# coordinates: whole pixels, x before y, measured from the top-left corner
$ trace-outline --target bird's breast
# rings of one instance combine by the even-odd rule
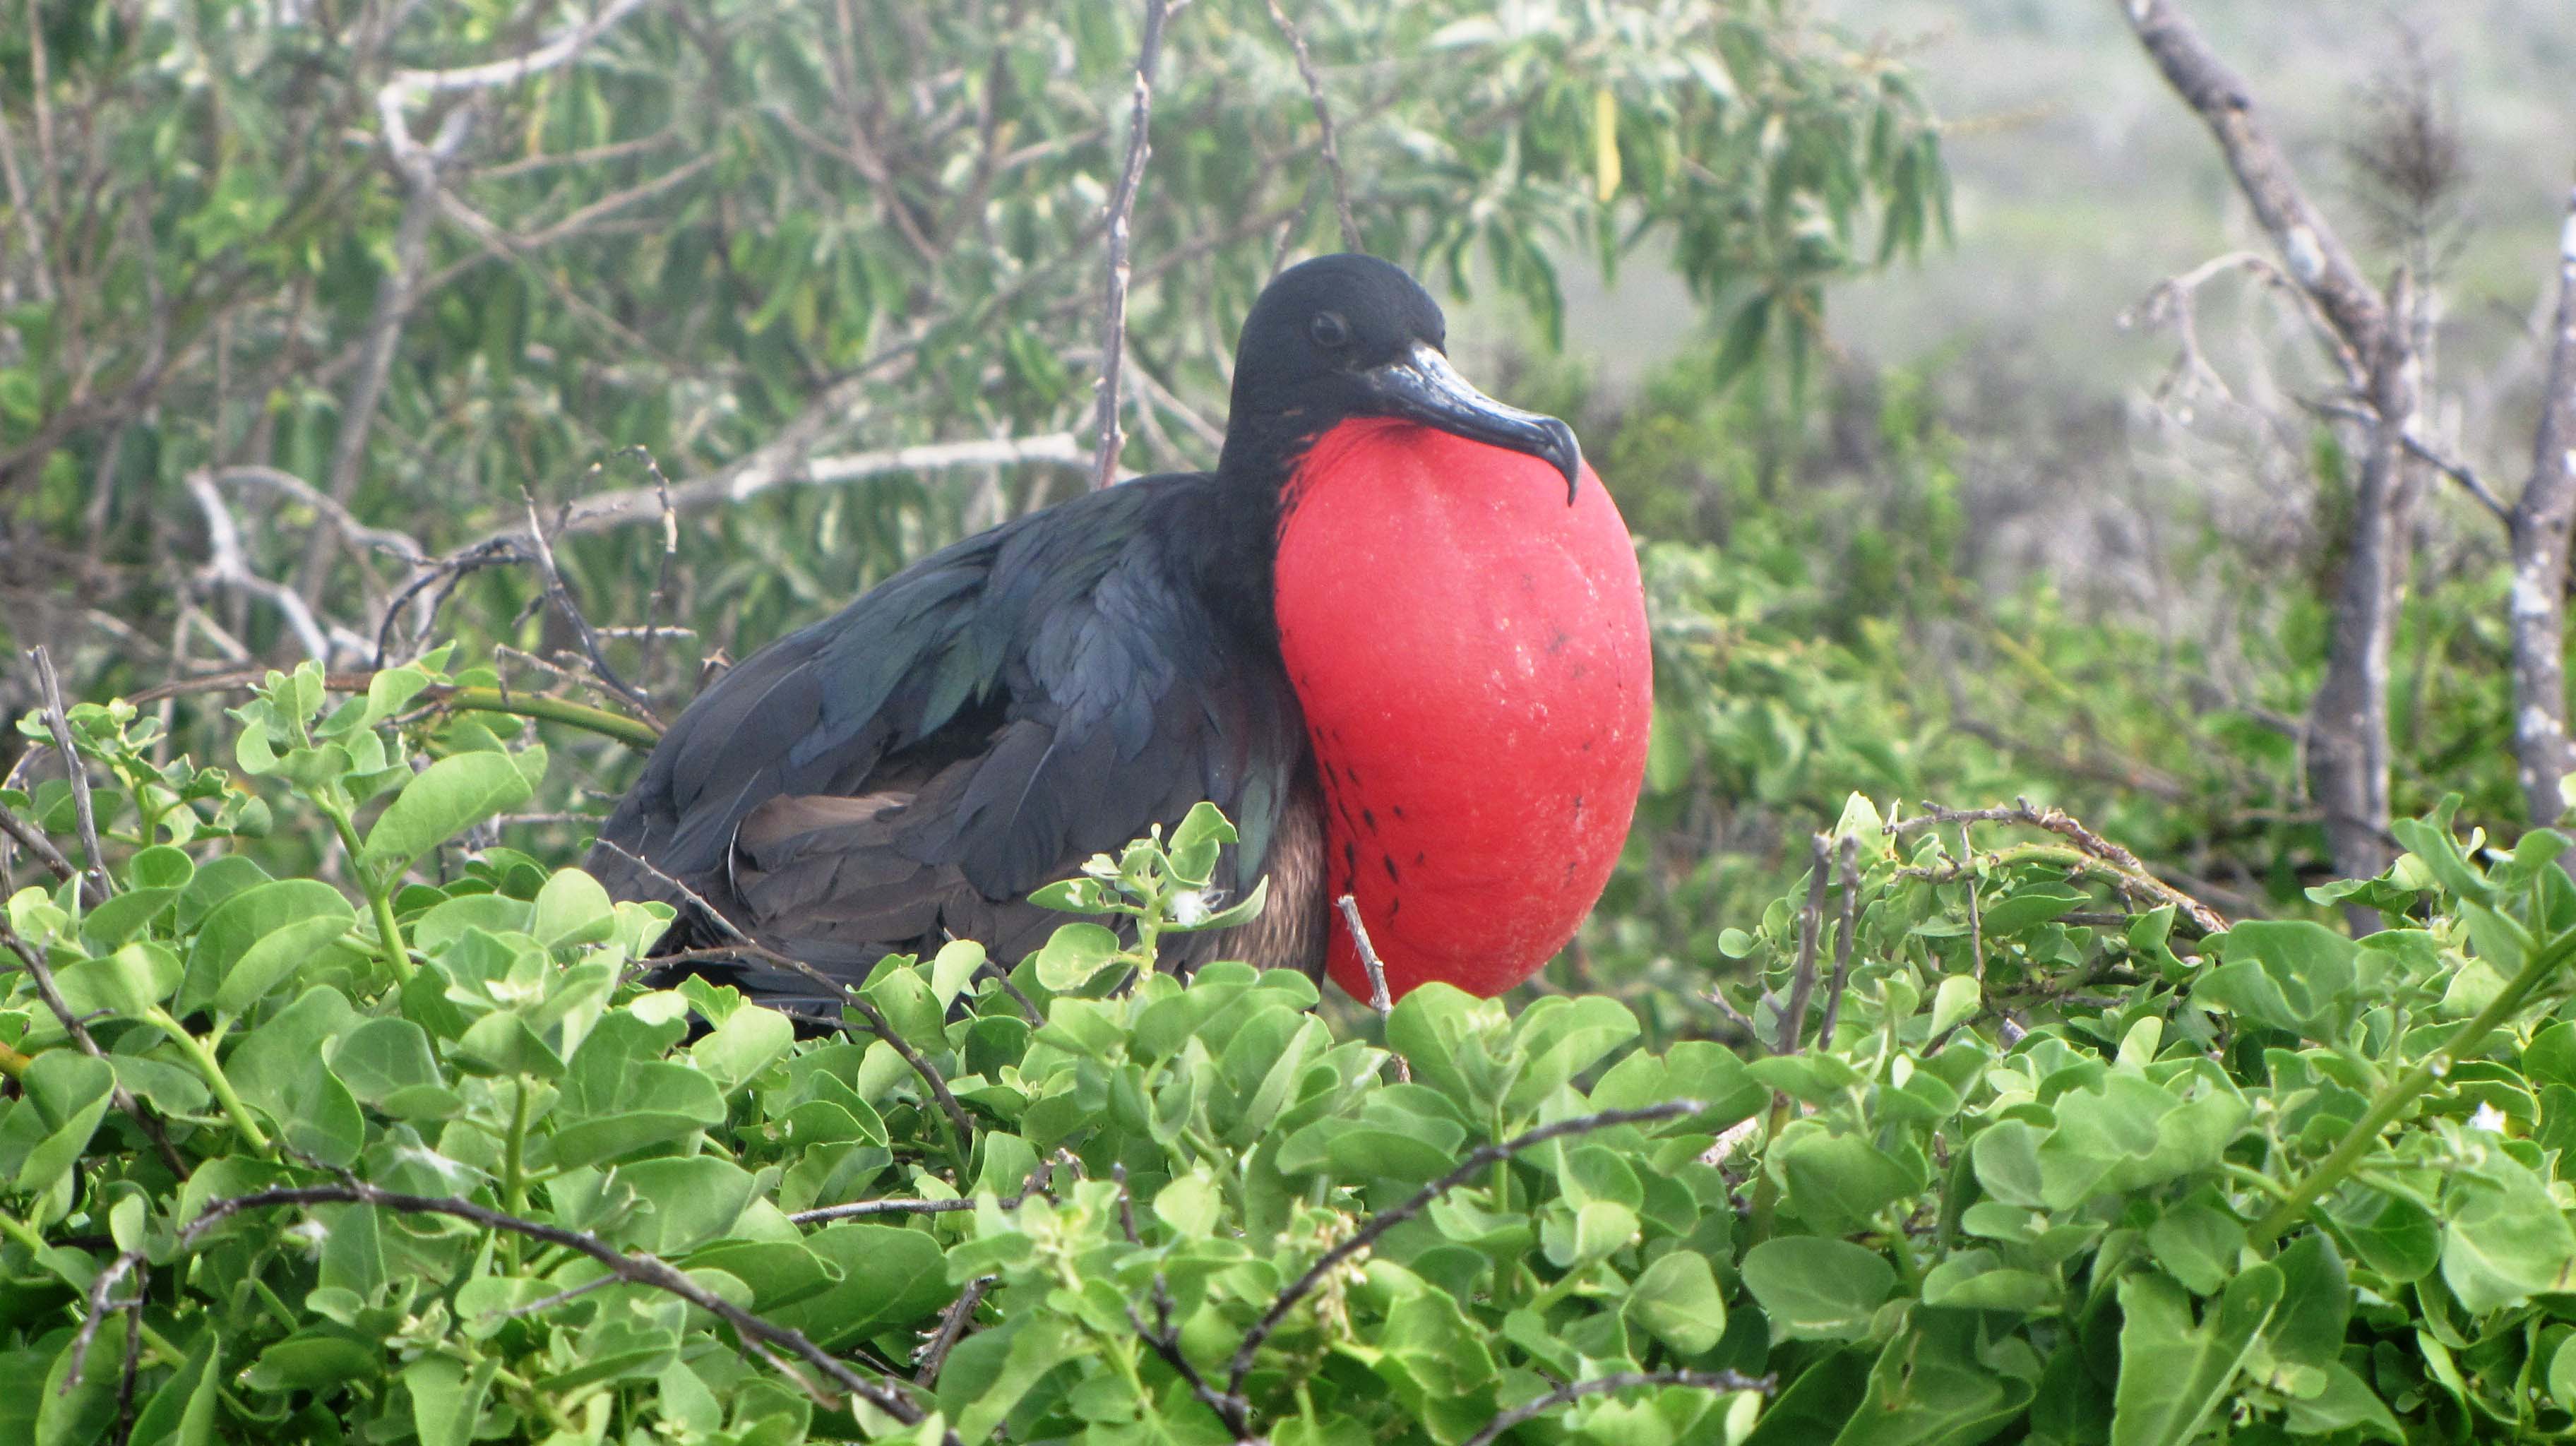
[[[1373,419],[1343,422],[1315,442],[1284,488],[1274,586],[1282,657],[1306,717],[1325,795],[1329,895],[1355,894],[1395,995],[1435,978],[1487,996],[1519,984],[1567,942],[1605,884],[1626,836],[1643,771],[1651,706],[1650,648],[1634,548],[1616,507],[1589,469],[1570,507],[1563,477],[1543,461],[1409,423]],[[1366,984],[1349,935],[1335,923],[1329,969],[1344,988],[1365,998]]]

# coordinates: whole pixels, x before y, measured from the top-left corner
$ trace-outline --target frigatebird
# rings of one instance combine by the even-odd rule
[[[621,898],[659,897],[683,909],[665,949],[717,948],[742,935],[854,983],[886,956],[970,937],[1014,961],[1065,921],[1027,895],[1208,799],[1240,830],[1218,877],[1240,890],[1270,878],[1269,907],[1240,928],[1165,939],[1163,959],[1182,970],[1218,956],[1323,974],[1366,997],[1357,952],[1332,903],[1353,894],[1395,995],[1435,978],[1490,996],[1525,979],[1566,943],[1608,879],[1643,775],[1652,677],[1639,571],[1624,523],[1565,423],[1484,396],[1449,363],[1442,310],[1400,267],[1346,253],[1283,270],[1258,297],[1240,335],[1227,434],[1215,471],[1142,476],[1027,515],[940,550],[721,675],[674,722],[602,832],[588,865]],[[812,984],[750,961],[726,972],[758,993],[812,996]]]

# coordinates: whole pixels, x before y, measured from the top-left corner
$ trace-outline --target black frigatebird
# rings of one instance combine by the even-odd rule
[[[1605,883],[1627,829],[1643,769],[1652,683],[1641,587],[1625,524],[1564,423],[1489,399],[1450,366],[1441,309],[1404,270],[1366,255],[1331,255],[1282,271],[1257,299],[1240,337],[1227,436],[1215,471],[1142,477],[1035,512],[941,550],[723,674],[675,721],[601,834],[588,865],[620,897],[661,897],[684,910],[666,949],[724,945],[689,894],[771,948],[857,982],[884,956],[974,937],[1006,961],[1033,950],[1064,917],[1026,903],[1029,893],[1208,799],[1235,820],[1242,838],[1221,868],[1241,890],[1271,878],[1264,916],[1236,930],[1170,938],[1164,957],[1183,970],[1215,956],[1322,973],[1365,996],[1357,955],[1330,902],[1353,893],[1397,995],[1435,978],[1490,996],[1524,979],[1565,944]],[[770,995],[812,994],[812,986],[747,963],[738,980]]]

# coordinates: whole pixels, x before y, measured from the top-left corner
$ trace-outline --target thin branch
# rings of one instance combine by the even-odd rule
[[[1840,927],[1836,943],[1835,965],[1827,988],[1823,1012],[1820,1017],[1818,1037],[1820,1047],[1829,1048],[1847,983],[1855,941],[1859,881],[1857,865],[1858,837],[1847,833],[1838,842],[1839,883],[1842,893]]]
[[[574,630],[583,647],[590,670],[601,684],[658,726],[662,720],[647,698],[623,680],[605,659],[595,632],[566,588],[533,493],[522,486],[522,495],[546,597]]]
[[[587,1256],[624,1282],[672,1294],[732,1326],[742,1349],[781,1370],[825,1406],[835,1404],[826,1393],[776,1356],[779,1350],[795,1357],[847,1392],[906,1425],[917,1424],[926,1416],[898,1387],[870,1381],[795,1330],[778,1326],[732,1303],[651,1254],[624,1254],[592,1235],[521,1218],[459,1198],[418,1196],[351,1180],[339,1184],[276,1188],[212,1201],[179,1232],[177,1248],[191,1250],[207,1231],[234,1215],[255,1209],[326,1204],[361,1204],[405,1213],[447,1215],[487,1229],[512,1233]],[[943,1435],[944,1446],[963,1446],[952,1431]]]
[[[2132,852],[2102,836],[2055,807],[2039,808],[2023,797],[2010,806],[1968,810],[1954,809],[1926,801],[1917,816],[1886,826],[1887,833],[1900,837],[1932,826],[1986,822],[2014,823],[2053,833],[2070,841],[2080,853],[2107,865],[2127,888],[2161,904],[2171,904],[2204,934],[2224,933],[2228,922],[2208,905],[2157,878]]]
[[[257,574],[246,560],[238,524],[208,473],[190,473],[184,484],[205,519],[209,560],[198,572],[198,580],[260,597],[277,608],[312,660],[327,664],[332,656],[332,643],[304,596],[289,586]]]
[[[1336,900],[1337,907],[1352,937],[1356,951],[1369,985],[1369,1005],[1382,1022],[1391,1014],[1392,1001],[1385,977],[1385,968],[1362,919],[1354,895],[1345,893]],[[1390,1048],[1388,1052],[1400,1083],[1411,1083],[1409,1060]]]
[[[951,1352],[964,1335],[968,1324],[999,1277],[988,1274],[972,1279],[944,1314],[938,1330],[922,1350],[914,1379],[916,1384],[926,1387],[933,1385]]]
[[[1144,27],[1134,74],[1129,135],[1124,164],[1108,205],[1105,244],[1107,254],[1101,370],[1097,383],[1097,439],[1092,470],[1093,489],[1105,488],[1113,481],[1124,438],[1119,419],[1120,371],[1125,351],[1127,298],[1130,281],[1129,236],[1134,205],[1150,150],[1149,129],[1153,75],[1158,67],[1166,22],[1173,8],[1168,0],[1147,0]]]
[[[41,831],[0,803],[0,830],[25,849],[59,880],[66,881],[79,877],[79,870]]]
[[[2121,0],[2120,8],[2168,83],[2211,131],[2257,218],[2284,258],[2290,278],[2317,303],[2351,352],[2365,360],[2379,350],[2388,312],[2332,229],[2305,196],[2286,157],[2257,119],[2246,82],[2213,51],[2195,26],[2170,0]]]
[[[1828,882],[1830,838],[1818,833],[1811,842],[1811,869],[1808,892],[1801,914],[1799,944],[1792,975],[1790,995],[1780,1013],[1773,1053],[1786,1055],[1800,1051],[1805,1022],[1816,982],[1816,962],[1823,904]]]
[[[972,1211],[977,1203],[972,1197],[942,1200],[884,1199],[851,1202],[793,1212],[786,1218],[797,1224],[826,1223],[837,1220],[897,1214],[939,1214]]]
[[[1676,1369],[1650,1372],[1621,1372],[1564,1384],[1534,1400],[1499,1413],[1462,1446],[1488,1446],[1502,1435],[1558,1406],[1585,1396],[1645,1386],[1680,1385],[1719,1392],[1756,1391],[1768,1397],[1776,1388],[1776,1376],[1747,1377],[1732,1370],[1709,1372]]]
[[[591,495],[570,503],[556,520],[555,537],[583,535],[662,519],[666,500],[671,509],[685,514],[739,503],[786,485],[830,485],[891,474],[959,467],[1034,463],[1075,467],[1089,460],[1077,437],[1068,432],[908,446],[798,460],[811,439],[806,430],[792,424],[777,437],[715,473],[680,484],[621,489]],[[525,530],[509,527],[448,554],[452,558],[504,542],[527,543]],[[816,416],[807,425],[820,426],[823,418]]]
[[[107,870],[98,830],[86,763],[80,758],[67,717],[61,685],[47,648],[41,644],[26,653],[33,665],[43,701],[46,722],[65,772],[74,804],[78,836],[85,854],[89,886],[102,901],[116,892]]]
[[[1319,152],[1330,181],[1345,249],[1357,253],[1365,248],[1352,206],[1346,176],[1338,147],[1336,131],[1319,76],[1302,33],[1277,0],[1265,0],[1273,23],[1290,45],[1297,68],[1304,83],[1320,127]]]
[[[1376,1214],[1350,1237],[1327,1250],[1281,1294],[1247,1332],[1230,1365],[1226,1393],[1239,1396],[1261,1345],[1282,1325],[1298,1304],[1320,1286],[1331,1272],[1367,1248],[1394,1227],[1416,1217],[1449,1191],[1473,1181],[1491,1166],[1548,1141],[1623,1125],[1665,1122],[1697,1114],[1707,1107],[1700,1100],[1680,1099],[1640,1109],[1605,1111],[1546,1124],[1506,1141],[1478,1146],[1453,1169],[1401,1204]]]

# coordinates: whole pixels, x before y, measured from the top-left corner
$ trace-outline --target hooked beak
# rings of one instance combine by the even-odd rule
[[[1418,340],[1404,356],[1359,374],[1376,413],[1418,422],[1451,434],[1540,458],[1559,470],[1567,480],[1569,506],[1578,496],[1582,460],[1578,443],[1569,425],[1558,419],[1514,408],[1483,394],[1463,378],[1439,350]]]

